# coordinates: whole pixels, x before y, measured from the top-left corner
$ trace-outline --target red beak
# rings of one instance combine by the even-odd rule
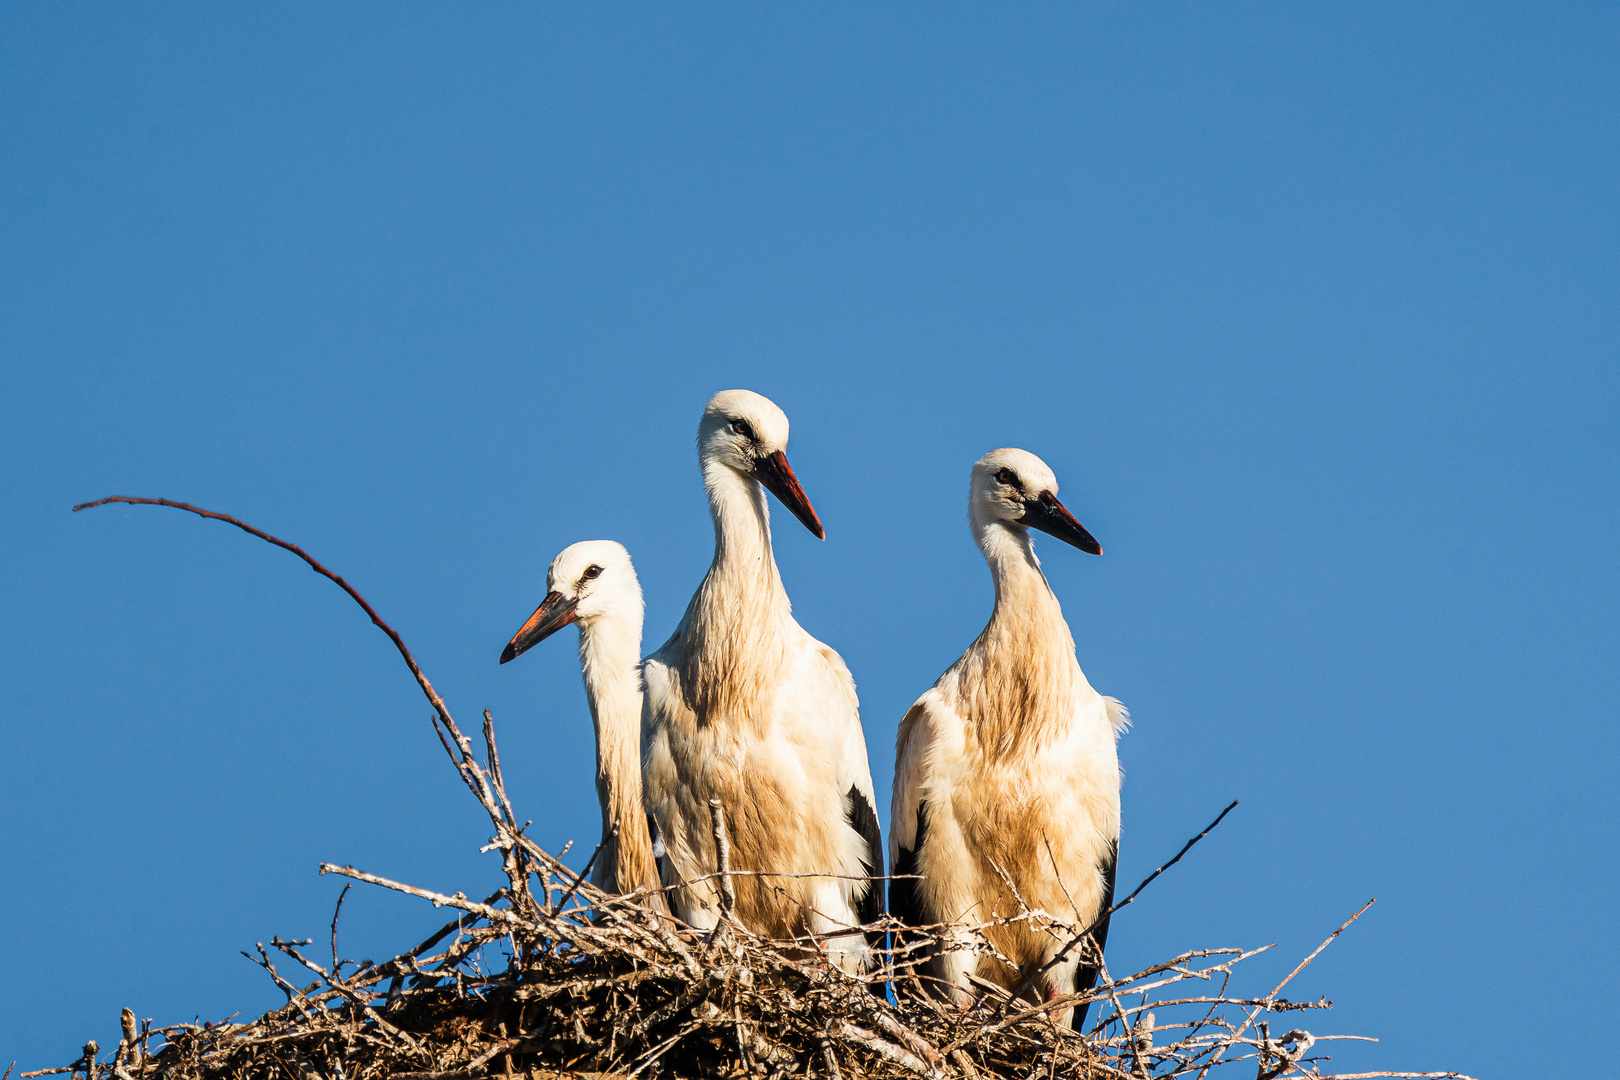
[[[778,451],[759,461],[754,467],[753,476],[799,519],[806,528],[820,539],[825,540],[825,531],[819,518],[804,492],[783,451]]]
[[[560,593],[554,591],[549,593],[538,608],[506,646],[500,656],[500,663],[504,664],[576,619],[576,601],[564,598]]]

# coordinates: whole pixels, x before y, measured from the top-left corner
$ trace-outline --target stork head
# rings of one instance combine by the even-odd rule
[[[739,389],[719,392],[706,405],[698,432],[699,455],[704,465],[722,465],[758,482],[773,494],[818,538],[825,539],[824,528],[784,455],[789,436],[789,425],[786,415],[772,401],[754,392]]]
[[[1052,470],[1034,454],[1015,448],[1002,448],[987,453],[973,465],[970,489],[969,516],[976,529],[995,522],[1014,528],[1034,528],[1050,534],[1088,553],[1100,555],[1103,550],[1092,536],[1057,499],[1058,484]]]
[[[644,610],[641,589],[628,553],[623,546],[613,541],[595,540],[573,544],[557,555],[547,570],[547,593],[541,604],[501,652],[500,663],[506,663],[571,622],[579,622],[583,634],[588,632],[595,621],[609,617],[634,618],[638,631]]]

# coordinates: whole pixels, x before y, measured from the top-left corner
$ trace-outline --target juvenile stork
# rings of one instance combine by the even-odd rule
[[[671,638],[644,662],[644,783],[646,804],[663,847],[659,865],[676,915],[698,928],[713,928],[720,915],[714,849],[709,801],[718,797],[728,818],[733,868],[778,876],[739,876],[735,879],[736,915],[745,927],[769,937],[813,937],[840,966],[855,972],[869,966],[867,944],[853,928],[882,914],[882,853],[873,792],[854,681],[839,655],[797,625],[774,560],[766,488],[820,539],[825,531],[785,457],[789,420],[775,404],[755,392],[731,389],[708,401],[698,429],[699,460],[715,531],[713,562]]]
[[[600,540],[575,543],[558,554],[547,570],[547,592],[541,604],[501,652],[500,664],[506,663],[570,623],[578,623],[582,673],[596,737],[596,784],[602,819],[601,843],[592,868],[591,881],[606,892],[625,893],[640,887],[658,888],[659,882],[642,796],[640,755],[642,695],[638,668],[643,621],[643,596],[627,550],[617,542]]]
[[[890,836],[892,914],[910,925],[985,922],[1021,911],[1008,882],[1027,905],[1084,929],[1112,904],[1120,824],[1120,773],[1114,744],[1129,720],[1124,707],[1092,689],[1077,663],[1073,638],[1033,550],[1029,529],[1040,529],[1090,554],[1102,554],[1099,544],[1056,498],[1058,483],[1045,462],[1021,449],[998,449],[983,456],[972,468],[969,504],[970,528],[990,568],[996,596],[988,624],[969,648],[910,709],[899,726]],[[928,973],[945,984],[960,1004],[971,1002],[969,974],[1013,988],[1022,978],[995,958],[970,951],[945,951],[927,960]],[[1067,935],[1022,923],[986,927],[988,939],[1026,974],[1043,969],[1067,945]],[[1105,918],[1094,933],[1096,952],[1078,947],[1038,978],[1033,989],[1047,999],[1093,987],[1108,926]],[[1067,1009],[1053,1018],[1083,1027],[1085,1006],[1074,1016]]]

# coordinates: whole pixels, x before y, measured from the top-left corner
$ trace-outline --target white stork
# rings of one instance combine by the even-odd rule
[[[602,815],[601,845],[595,856],[590,880],[605,891],[622,894],[641,887],[658,888],[659,882],[642,796],[640,757],[642,694],[638,669],[643,621],[643,596],[627,550],[615,541],[595,540],[573,544],[557,555],[547,570],[547,592],[539,607],[504,648],[499,660],[503,665],[569,623],[578,623],[582,672],[596,737],[596,784]]]
[[[1096,693],[1080,669],[1068,625],[1035,556],[1029,530],[1037,528],[1091,554],[1102,554],[1099,544],[1056,498],[1058,483],[1045,462],[1021,449],[998,449],[983,456],[971,469],[969,522],[995,582],[994,608],[987,626],[969,648],[910,709],[899,726],[890,838],[890,912],[908,924],[981,923],[1020,912],[1007,880],[1030,907],[1084,929],[1112,904],[1120,822],[1120,774],[1115,744],[1129,717],[1119,702]],[[969,974],[1013,988],[1022,979],[1002,962],[971,951],[945,951],[927,960],[927,973],[947,985],[960,1005],[971,1001]],[[987,927],[988,939],[1026,974],[1045,968],[1068,942],[1062,931],[1038,929],[1027,922]],[[1096,982],[1096,954],[1073,949],[1033,986],[1046,999],[1090,988]],[[1071,1018],[1067,1010],[1053,1018],[1082,1027],[1086,1009]],[[1105,919],[1093,935],[1099,953],[1108,933]]]
[[[821,524],[786,459],[789,421],[776,405],[757,393],[733,389],[716,394],[706,405],[698,430],[699,459],[717,539],[712,564],[671,638],[644,662],[644,787],[646,804],[662,846],[660,868],[676,915],[698,928],[714,927],[720,914],[715,880],[697,881],[716,870],[709,801],[718,797],[728,820],[733,868],[776,875],[828,875],[735,878],[736,914],[746,928],[771,937],[813,937],[841,967],[862,971],[870,957],[864,937],[849,929],[876,920],[882,909],[882,855],[873,791],[854,682],[840,656],[796,624],[773,557],[766,488],[815,535],[825,538]]]

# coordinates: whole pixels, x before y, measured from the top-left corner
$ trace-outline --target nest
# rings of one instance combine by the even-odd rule
[[[74,1065],[20,1074],[24,1078],[70,1072],[89,1080],[470,1080],[474,1078],[799,1077],[832,1080],[1101,1078],[1202,1076],[1211,1069],[1269,1080],[1326,1076],[1322,1047],[1340,1036],[1313,1035],[1291,1023],[1282,1035],[1270,1033],[1275,1016],[1331,1007],[1329,1001],[1290,1002],[1276,992],[1252,999],[1229,992],[1235,965],[1263,950],[1212,949],[1186,953],[1127,977],[1107,980],[1088,994],[1037,1004],[985,983],[977,1004],[962,1010],[930,990],[904,956],[917,946],[991,948],[981,933],[955,928],[948,945],[934,934],[909,934],[891,966],[863,978],[807,956],[803,943],[759,939],[728,919],[708,934],[681,925],[638,896],[605,895],[541,852],[519,843],[519,864],[545,862],[522,893],[508,887],[481,901],[424,890],[345,867],[323,866],[323,871],[411,894],[458,912],[458,917],[412,949],[384,962],[316,962],[306,941],[274,940],[253,958],[287,995],[287,1004],[248,1023],[140,1025],[126,1008],[123,1038],[109,1061],[98,1061],[94,1043]],[[1052,1013],[1082,1000],[1099,1001],[1102,1014],[1083,1035],[1053,1022]],[[1456,1073],[1362,1072],[1357,1077],[1461,1077]],[[1019,913],[1057,935],[1073,931],[1032,912]]]
[[[903,929],[888,919],[864,928],[890,943],[872,974],[855,976],[824,960],[812,941],[758,938],[733,918],[728,902],[733,877],[749,871],[729,867],[723,807],[713,807],[722,913],[717,929],[699,931],[672,917],[646,890],[622,896],[604,893],[526,836],[507,794],[492,718],[485,710],[481,759],[400,638],[348,584],[295,546],[225,515],[182,504],[120,497],[109,501],[168,505],[229,523],[296,554],[351,595],[394,642],[434,709],[432,723],[451,762],[494,826],[486,849],[500,852],[508,885],[481,901],[426,890],[344,866],[323,864],[320,871],[404,893],[456,912],[456,918],[412,949],[380,963],[340,958],[334,911],[329,964],[312,959],[311,941],[273,940],[251,957],[287,996],[286,1004],[252,1021],[156,1026],[123,1009],[121,1041],[105,1060],[93,1041],[71,1065],[20,1073],[20,1080],[56,1074],[99,1080],[468,1080],[485,1077],[810,1078],[861,1080],[1203,1077],[1216,1070],[1271,1080],[1293,1077],[1462,1077],[1462,1073],[1324,1072],[1326,1045],[1352,1036],[1314,1034],[1277,1018],[1332,1005],[1285,1000],[1280,991],[1362,912],[1354,914],[1277,986],[1255,998],[1232,989],[1236,965],[1264,950],[1212,949],[1184,953],[1129,976],[1111,977],[1090,936],[1097,926],[1075,926],[1024,905],[983,925]],[[1079,950],[1104,972],[1094,990],[1042,1002],[982,981],[970,1006],[953,1004],[914,962],[937,949],[966,949],[994,956],[1025,984],[1036,978],[996,952],[984,929],[1014,921],[1052,937],[1062,957]],[[1082,1033],[1057,1022],[1070,1008],[1095,1001],[1095,1024]],[[1219,822],[1219,818],[1103,917],[1118,912]]]

